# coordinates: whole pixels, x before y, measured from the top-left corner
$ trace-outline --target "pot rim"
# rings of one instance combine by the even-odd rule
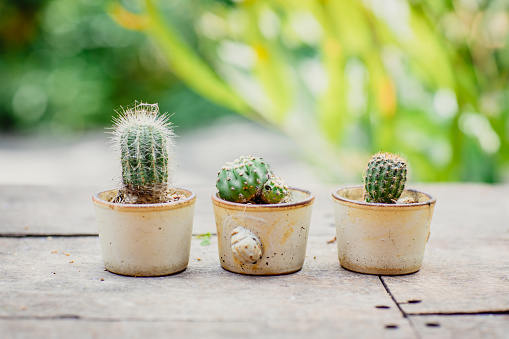
[[[103,208],[107,208],[124,212],[133,212],[156,211],[162,211],[175,209],[182,208],[186,206],[194,204],[196,200],[196,193],[188,189],[177,187],[172,187],[172,188],[190,193],[189,197],[177,201],[171,202],[148,204],[130,204],[114,203],[104,200],[99,197],[101,194],[114,191],[118,191],[118,188],[114,189],[110,189],[93,194],[92,199],[95,205]]]
[[[338,192],[348,189],[364,189],[364,185],[354,185],[352,186],[342,187],[338,189],[334,189],[332,192],[333,201],[340,204],[354,206],[358,208],[377,209],[415,209],[420,208],[423,206],[430,206],[435,205],[436,201],[435,197],[431,195],[421,191],[413,189],[404,189],[404,191],[418,193],[423,194],[428,197],[428,200],[422,202],[406,204],[397,204],[375,203],[370,203],[362,201],[348,199],[339,195]]]
[[[281,210],[294,209],[300,207],[304,207],[312,204],[315,198],[314,194],[307,190],[293,187],[289,187],[289,190],[295,191],[299,191],[308,195],[303,199],[296,202],[285,203],[269,204],[259,204],[241,203],[231,202],[223,199],[218,196],[219,192],[217,191],[212,194],[212,200],[214,205],[223,207],[224,208],[239,210],[240,209],[246,211],[260,211]]]

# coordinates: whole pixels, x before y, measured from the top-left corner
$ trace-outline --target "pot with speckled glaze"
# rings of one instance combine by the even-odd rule
[[[416,203],[404,204],[390,204],[368,203],[363,201],[364,192],[362,185],[335,190],[332,194],[336,228],[338,256],[341,266],[349,270],[362,273],[382,275],[399,275],[417,272],[421,267],[423,261],[425,246],[428,240],[430,226],[436,199],[428,194],[413,190],[404,190],[402,198],[411,197]]]
[[[175,193],[185,195],[184,199],[173,202],[153,204],[123,204],[109,202],[117,195],[117,190],[110,190],[93,195],[100,242],[104,263],[107,270],[114,273],[131,276],[161,276],[176,273],[185,270],[189,260],[196,195],[192,191],[177,188]]]
[[[232,202],[221,199],[216,192],[212,195],[212,199],[217,229],[220,265],[225,269],[232,272],[251,275],[274,275],[291,273],[300,270],[304,263],[314,195],[308,191],[294,188],[290,188],[290,202],[274,204],[245,204]]]

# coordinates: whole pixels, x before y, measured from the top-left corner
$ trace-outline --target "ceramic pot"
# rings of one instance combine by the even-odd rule
[[[398,275],[416,272],[421,268],[426,243],[429,236],[430,225],[436,200],[430,195],[414,190],[404,190],[402,197],[412,197],[416,203],[408,204],[380,204],[363,202],[363,186],[357,186],[340,189],[332,193],[336,228],[338,255],[341,266],[345,268],[356,272],[381,275]]]
[[[155,204],[122,204],[108,202],[117,194],[117,190],[111,190],[99,193],[93,196],[93,200],[98,227],[100,243],[105,266],[108,271],[122,275],[135,276],[163,276],[183,271],[187,266],[189,261],[194,211],[196,196],[193,192],[183,189],[176,189],[178,193],[187,197],[175,202]]]
[[[307,191],[294,188],[290,188],[291,203],[267,204],[245,204],[230,202],[219,198],[218,193],[212,195],[213,205],[217,229],[220,265],[226,270],[237,273],[253,275],[272,275],[292,273],[301,269],[304,263],[314,195]]]

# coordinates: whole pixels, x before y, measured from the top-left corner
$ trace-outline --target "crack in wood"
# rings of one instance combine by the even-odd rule
[[[33,234],[13,233],[3,233],[5,234],[0,234],[0,238],[46,238],[50,237],[59,238],[70,237],[68,238],[89,237],[98,237],[98,234],[87,233],[79,234],[80,233],[74,234],[50,234],[52,233],[44,234]]]
[[[191,319],[185,320],[174,320],[151,318],[153,319],[135,318],[130,317],[122,318],[101,318],[82,316],[74,314],[62,314],[60,315],[56,315],[40,316],[36,315],[18,316],[0,316],[0,320],[13,321],[18,320],[38,320],[42,321],[55,320],[76,320],[92,322],[151,322],[155,323],[168,322],[197,322]]]
[[[63,238],[67,237],[71,238],[86,237],[98,237],[98,234],[90,233],[63,234],[55,233],[56,234],[48,233],[36,234],[30,233],[32,234],[18,233],[4,233],[0,234],[0,238],[45,238],[50,237],[59,238]],[[192,234],[193,237],[202,236],[204,235],[201,233]],[[217,233],[210,233],[210,236],[217,236]]]
[[[406,313],[407,316],[459,316],[480,315],[509,315],[509,310],[502,310],[500,311],[490,311],[468,312],[436,312],[424,313],[426,312],[420,313]]]
[[[382,276],[379,276],[379,278],[382,284],[386,291],[389,295],[399,310],[403,316],[404,318],[408,318],[407,314],[405,312],[401,307],[399,303],[398,303],[393,295],[390,291],[389,288],[382,278]]]
[[[417,329],[414,325],[412,320],[405,311],[404,311],[391,292],[388,286],[384,281],[382,277],[383,276],[378,276],[380,281],[388,294],[391,298],[401,313],[403,317],[407,319],[412,330],[417,339],[421,339],[421,337]]]
[[[0,320],[56,320],[65,319],[77,320],[81,320],[85,319],[78,315],[74,314],[61,314],[63,315],[45,316],[0,316]]]

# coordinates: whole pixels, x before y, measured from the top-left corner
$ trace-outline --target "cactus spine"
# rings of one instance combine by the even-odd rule
[[[365,198],[366,202],[377,203],[385,203],[390,204],[396,202],[403,191],[406,182],[407,174],[407,164],[406,160],[397,155],[381,152],[372,156],[368,163],[364,178]]]
[[[174,146],[174,135],[171,123],[166,115],[159,113],[158,104],[135,103],[134,107],[122,111],[118,118],[114,120],[115,124],[112,139],[113,147],[120,156],[122,167],[122,186],[116,199],[117,202],[132,203],[157,203],[171,201],[170,176],[170,166],[172,161]]]
[[[268,164],[261,157],[245,156],[241,156],[240,158],[225,164],[218,173],[216,185],[221,199],[239,203],[277,203],[282,201],[287,195],[286,186],[281,178],[274,177]],[[265,185],[267,187],[263,193]]]

